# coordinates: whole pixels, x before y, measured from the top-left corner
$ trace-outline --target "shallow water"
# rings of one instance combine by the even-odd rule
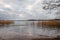
[[[40,36],[40,35],[51,36],[56,37],[59,32],[60,34],[60,29],[58,28],[51,28],[39,26],[39,27],[36,25],[37,21],[15,21],[15,24],[12,24],[8,26],[9,25],[1,26],[0,27],[0,32],[10,32],[8,31],[13,32],[15,32],[26,35],[27,35]],[[31,23],[35,22],[34,23],[34,24]]]

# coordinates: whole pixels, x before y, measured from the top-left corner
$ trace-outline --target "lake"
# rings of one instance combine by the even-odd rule
[[[16,32],[24,35],[30,35],[37,36],[41,35],[50,36],[56,37],[58,34],[59,32],[60,34],[60,29],[58,28],[51,28],[47,27],[37,26],[36,22],[37,24],[37,21],[17,21],[16,19],[15,24],[8,25],[2,26],[0,26],[0,32],[10,32],[8,31],[12,32]],[[33,25],[33,23],[34,23],[34,24]]]

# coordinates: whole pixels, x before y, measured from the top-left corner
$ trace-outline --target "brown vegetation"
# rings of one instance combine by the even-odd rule
[[[44,21],[39,21],[37,22],[37,26],[42,26],[40,25],[45,26],[58,26],[59,28],[60,24],[60,21],[58,20],[44,20],[46,21],[42,20]]]
[[[0,25],[9,25],[14,23],[14,21],[10,20],[0,20]]]

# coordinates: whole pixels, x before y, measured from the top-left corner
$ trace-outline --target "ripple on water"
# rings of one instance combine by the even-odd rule
[[[38,26],[35,24],[33,25],[29,24],[33,22],[28,22],[30,23],[26,22],[26,24],[24,22],[22,22],[20,23],[19,21],[17,23],[18,24],[18,23],[19,22],[19,24],[23,23],[24,23],[21,27],[21,25],[17,25],[14,26],[15,25],[4,26],[0,26],[0,32],[10,32],[8,31],[12,32],[10,31],[15,32],[22,34],[29,35],[37,36],[41,35],[52,36],[56,37],[59,32],[60,34],[60,28],[52,28],[46,27]],[[34,23],[36,23],[35,21]]]

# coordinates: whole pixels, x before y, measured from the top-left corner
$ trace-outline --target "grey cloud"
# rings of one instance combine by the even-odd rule
[[[0,11],[3,10],[2,12],[0,12],[0,17],[1,19],[11,19],[11,20],[14,19],[15,20],[17,19],[17,20],[24,20],[24,19],[54,19],[56,17],[56,14],[55,13],[56,13],[56,11],[58,12],[56,8],[56,11],[54,12],[55,9],[50,10],[49,8],[48,10],[44,10],[43,7],[44,4],[42,4],[43,3],[43,1],[45,2],[51,2],[49,0],[43,0],[43,1],[40,0],[40,1],[39,0],[4,0],[2,1],[3,2],[2,4],[0,3],[0,9],[2,9]],[[33,6],[31,10],[27,9],[27,6],[29,6],[30,5]],[[22,17],[17,15],[23,14],[24,17]],[[7,4],[8,7],[5,7],[5,6]],[[54,1],[54,0],[51,0],[51,1]],[[11,7],[8,6],[11,5]],[[42,2],[41,4],[40,1]],[[52,13],[50,14],[50,12]],[[36,4],[36,3],[38,3]],[[49,15],[51,15],[49,16]],[[39,1],[39,2],[38,1]],[[58,1],[57,1],[58,2]],[[30,8],[30,7],[29,7]],[[59,17],[58,18],[59,18]]]

